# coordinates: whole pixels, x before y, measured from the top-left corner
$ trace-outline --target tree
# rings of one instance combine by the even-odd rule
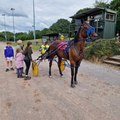
[[[92,8],[85,8],[78,10],[76,13],[76,14],[80,14],[85,12],[91,9]]]
[[[43,35],[53,33],[53,32],[58,33],[68,33],[69,31],[69,26],[70,22],[68,20],[64,19],[60,19],[49,28],[44,28],[44,29],[40,31],[41,30],[36,30],[36,37],[37,39],[42,38]],[[33,31],[29,31],[28,33],[24,32],[22,32],[16,33],[16,40],[20,39],[23,40],[29,40],[33,39]],[[9,41],[13,41],[13,33],[9,32],[5,32],[7,33],[7,38]],[[0,35],[0,40],[4,41],[5,40],[4,36],[4,32],[1,32]]]
[[[20,33],[16,33],[16,40],[20,40],[18,39],[24,40],[28,40],[29,38],[29,34],[24,32],[25,33],[21,32]]]
[[[68,20],[64,19],[60,19],[50,27],[50,29],[51,31],[57,33],[68,33],[69,31],[69,26],[70,22]]]
[[[110,4],[110,8],[113,10],[117,11],[117,23],[116,27],[117,33],[119,31],[120,33],[120,0],[112,0]]]
[[[75,15],[84,13],[85,12],[91,9],[92,8],[84,8],[79,10],[78,10]],[[75,22],[74,18],[73,20],[72,18],[71,24],[74,24]]]
[[[36,39],[42,38],[41,37],[41,31],[40,30],[36,30]]]
[[[76,24],[75,26],[75,19],[72,19],[71,22],[70,29],[71,33],[70,31],[70,36],[74,36],[74,32]],[[81,14],[90,10],[92,8],[84,8],[79,10],[78,10],[75,15],[80,14]]]
[[[5,40],[4,33],[2,31],[0,34],[0,41],[4,41]]]
[[[13,34],[13,33],[8,31],[6,32],[7,38],[7,40],[10,41],[14,41]]]
[[[120,0],[112,0],[110,4],[110,8],[117,11],[120,10]]]
[[[105,0],[96,0],[94,6],[97,7],[105,8],[109,8],[111,6],[108,4],[108,0],[107,1]]]

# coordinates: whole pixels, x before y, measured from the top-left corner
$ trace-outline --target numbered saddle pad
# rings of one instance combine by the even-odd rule
[[[36,62],[32,62],[32,72],[34,77],[37,77],[39,73],[39,71],[38,66]]]
[[[66,62],[62,61],[60,67],[61,71],[64,71],[65,69],[65,63]]]

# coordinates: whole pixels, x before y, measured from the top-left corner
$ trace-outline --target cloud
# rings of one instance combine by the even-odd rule
[[[0,8],[0,14],[5,14],[7,16],[12,16],[12,11],[10,11],[8,12],[7,10]],[[24,13],[21,13],[17,12],[17,14],[14,10],[14,16],[17,17],[27,17],[29,16]]]
[[[80,9],[87,7],[93,7],[93,5],[95,1],[91,0],[83,1],[85,0],[78,0],[76,1],[72,0],[66,1],[68,0],[34,0],[35,2],[36,27],[37,30],[41,30],[41,29],[50,27],[53,23],[57,21],[58,19],[63,18],[70,20],[72,19],[68,18],[73,15]],[[0,0],[0,11],[1,17],[0,15],[0,20],[3,24],[3,18],[2,14],[5,13],[6,15],[6,29],[10,31],[12,31],[12,26],[13,24],[11,11],[11,7],[14,8],[15,8],[14,14],[15,16],[15,28],[17,32],[33,30],[33,0]],[[2,31],[1,27],[0,28]]]

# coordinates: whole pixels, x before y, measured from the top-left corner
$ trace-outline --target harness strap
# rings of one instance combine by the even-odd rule
[[[81,54],[83,59],[83,50],[78,50],[77,46],[75,44],[74,47],[76,51],[79,56],[77,56],[78,58]]]

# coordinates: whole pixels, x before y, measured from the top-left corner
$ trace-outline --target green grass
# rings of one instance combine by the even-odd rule
[[[33,45],[32,49],[33,47],[33,50],[38,51],[40,47],[40,45]]]
[[[35,51],[39,50],[39,48],[42,43],[42,39],[35,39],[37,40],[35,41],[33,40],[27,40],[23,41],[24,47],[25,48],[27,44],[27,42],[32,42],[33,50],[37,50]],[[14,46],[17,46],[17,43],[12,42],[13,47]],[[37,44],[36,45],[36,41],[39,43]]]

